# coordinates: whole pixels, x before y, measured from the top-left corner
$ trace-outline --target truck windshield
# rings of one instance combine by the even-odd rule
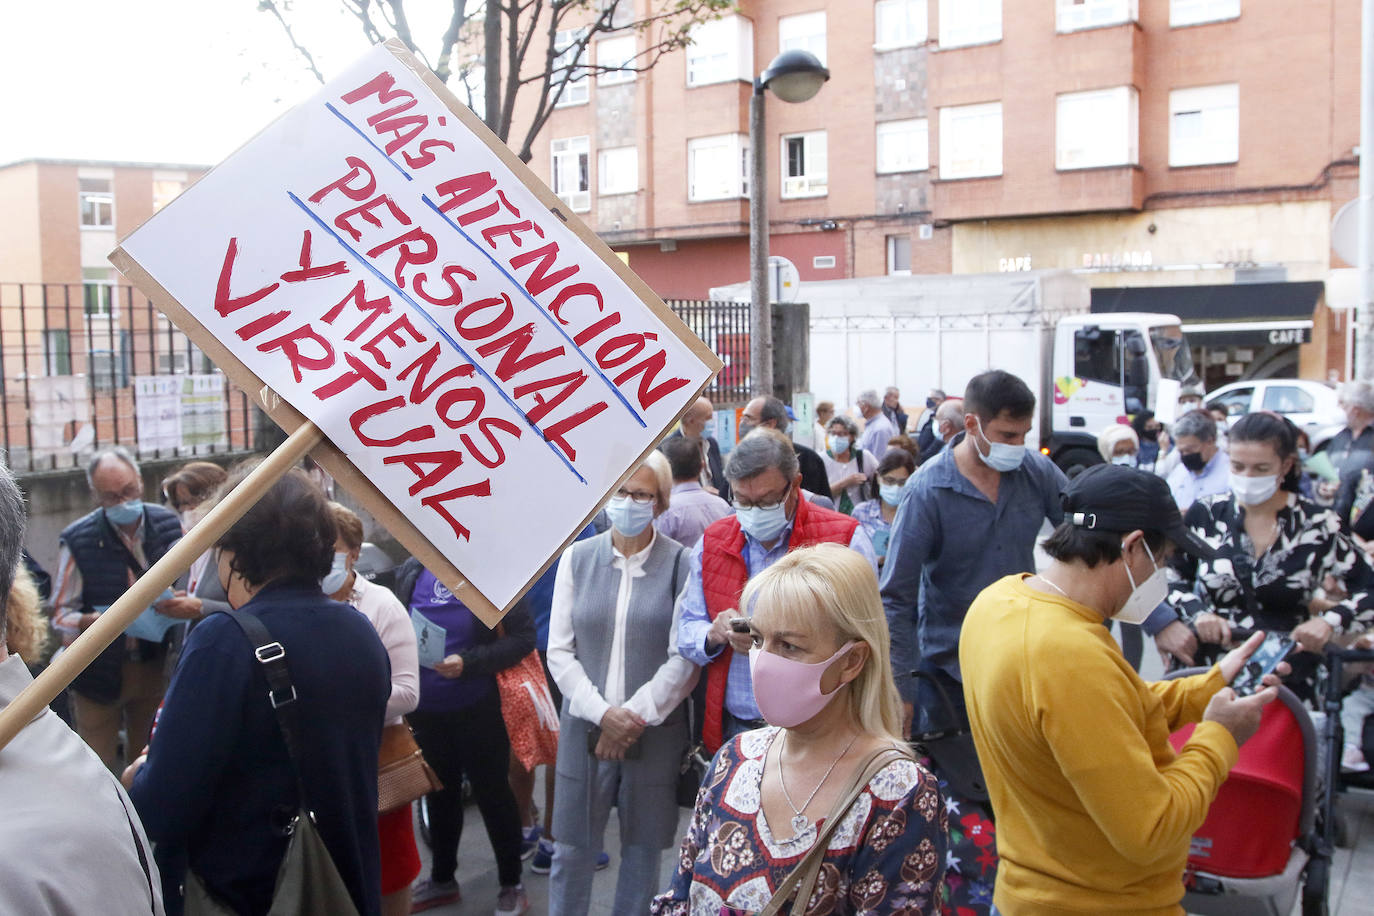
[[[1184,385],[1197,381],[1190,348],[1182,329],[1177,325],[1152,328],[1150,332],[1151,339],[1163,378],[1175,380]]]

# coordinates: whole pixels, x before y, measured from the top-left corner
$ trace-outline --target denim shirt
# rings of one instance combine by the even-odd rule
[[[880,589],[889,625],[894,674],[904,700],[914,701],[915,688],[910,675],[919,662],[959,680],[958,643],[962,621],[972,601],[985,588],[1006,575],[1035,570],[1034,543],[1046,519],[1056,526],[1063,520],[1060,495],[1067,482],[1062,472],[1046,457],[1029,447],[1020,467],[1002,474],[995,505],[958,470],[953,450],[965,436],[961,434],[907,482],[893,525]]]

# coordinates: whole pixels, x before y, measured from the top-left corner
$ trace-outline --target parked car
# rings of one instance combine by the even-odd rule
[[[1242,381],[1222,386],[1209,394],[1204,401],[1207,408],[1221,407],[1226,410],[1230,422],[1251,411],[1268,410],[1284,415],[1307,433],[1314,452],[1318,450],[1346,424],[1346,416],[1337,403],[1337,392],[1323,383],[1300,379],[1277,378]]]

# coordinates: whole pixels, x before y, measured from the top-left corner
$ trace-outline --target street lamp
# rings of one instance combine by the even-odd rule
[[[751,387],[755,395],[773,396],[773,354],[771,300],[767,270],[769,255],[769,238],[767,218],[767,199],[765,119],[764,111],[765,89],[771,89],[778,98],[789,103],[804,102],[814,97],[831,74],[814,55],[804,50],[788,50],[775,57],[763,74],[755,79],[750,104],[750,266],[752,329],[750,353]]]

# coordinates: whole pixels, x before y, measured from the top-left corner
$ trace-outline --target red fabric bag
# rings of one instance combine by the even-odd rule
[[[542,764],[552,765],[556,761],[559,733],[559,713],[553,703],[538,652],[533,650],[517,664],[496,673],[503,715],[513,752],[524,768],[529,771]]]

